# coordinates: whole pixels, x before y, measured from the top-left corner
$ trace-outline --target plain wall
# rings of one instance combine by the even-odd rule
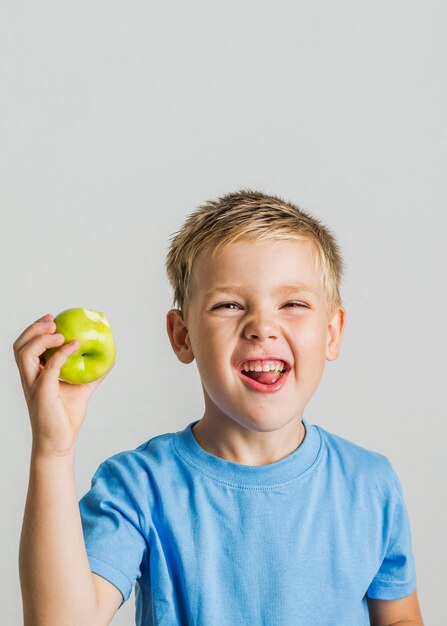
[[[320,386],[305,411],[305,419],[388,457],[400,477],[411,521],[420,602],[427,625],[443,623],[445,528],[446,413],[445,409],[446,215],[446,10],[444,2],[417,1],[334,2],[260,1],[69,2],[4,0],[0,6],[0,90],[1,412],[0,468],[2,479],[0,623],[11,625],[23,623],[18,571],[18,547],[28,481],[31,434],[29,420],[11,345],[26,326],[46,313],[81,305],[108,313],[119,351],[116,366],[94,395],[78,441],[76,476],[79,498],[90,488],[90,479],[101,461],[117,452],[132,448],[160,433],[180,430],[203,413],[203,398],[196,364],[185,366],[176,359],[168,340],[164,322],[172,297],[163,267],[170,237],[201,202],[241,188],[259,189],[295,202],[328,225],[338,237],[347,266],[342,291],[348,323],[339,360],[327,364]],[[134,624],[134,593],[112,622],[118,626]]]

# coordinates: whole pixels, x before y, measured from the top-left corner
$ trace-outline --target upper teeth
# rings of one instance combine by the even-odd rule
[[[274,371],[280,371],[285,370],[286,367],[284,362],[280,361],[267,361],[263,362],[259,361],[250,361],[243,364],[241,369],[245,371],[254,371],[258,372],[265,371],[263,372]]]

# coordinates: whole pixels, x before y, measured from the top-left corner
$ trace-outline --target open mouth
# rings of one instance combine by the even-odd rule
[[[275,391],[280,389],[283,385],[291,368],[286,362],[276,362],[266,366],[261,366],[248,363],[244,363],[239,371],[240,377],[249,387],[258,391]]]
[[[275,384],[286,372],[285,368],[284,370],[257,371],[247,371],[241,370],[241,374],[261,384],[269,385],[270,384]]]

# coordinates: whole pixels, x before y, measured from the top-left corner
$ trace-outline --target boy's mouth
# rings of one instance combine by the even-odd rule
[[[246,361],[241,364],[239,372],[242,379],[249,387],[258,391],[269,392],[277,391],[283,386],[290,370],[290,366],[282,360],[269,360],[267,361]]]

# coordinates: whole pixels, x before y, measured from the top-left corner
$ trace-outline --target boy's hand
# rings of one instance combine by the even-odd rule
[[[79,349],[79,341],[75,340],[65,345],[63,336],[55,333],[56,326],[50,314],[40,319],[24,330],[14,343],[13,347],[29,412],[33,436],[33,453],[47,455],[63,456],[73,452],[76,442],[78,433],[86,414],[88,402],[95,389],[105,376],[91,383],[80,385],[74,385],[59,380],[60,369],[70,355]],[[53,348],[61,346],[45,365],[41,356],[48,348]]]

